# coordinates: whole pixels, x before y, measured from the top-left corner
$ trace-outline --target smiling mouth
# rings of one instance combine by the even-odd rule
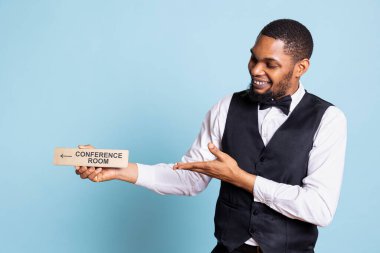
[[[252,78],[252,83],[254,88],[259,89],[263,89],[271,86],[272,84],[272,82],[268,81],[262,81]]]

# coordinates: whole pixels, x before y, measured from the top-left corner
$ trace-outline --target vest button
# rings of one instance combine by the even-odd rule
[[[263,155],[261,158],[260,156],[260,160],[262,163],[265,159],[265,157]]]
[[[249,231],[252,235],[254,232],[255,232],[253,228],[250,228]]]
[[[254,214],[256,216],[258,213],[257,209],[256,208],[253,212],[253,216]]]

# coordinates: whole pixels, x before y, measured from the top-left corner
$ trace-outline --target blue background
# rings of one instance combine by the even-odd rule
[[[207,110],[223,96],[246,87],[249,81],[247,66],[250,55],[249,50],[262,26],[277,18],[293,18],[305,24],[313,34],[315,45],[311,68],[302,80],[307,90],[335,103],[348,117],[349,131],[345,173],[340,202],[334,221],[330,226],[321,229],[316,252],[378,252],[379,220],[376,214],[380,208],[378,193],[380,175],[378,162],[379,120],[377,109],[379,102],[380,36],[378,17],[380,1],[200,1],[146,1],[139,0],[129,1],[10,1],[0,0],[0,156],[1,172],[0,195],[0,252],[209,252],[216,242],[213,236],[213,214],[219,183],[214,179],[205,192],[196,197],[160,196],[145,189],[119,181],[96,184],[79,179],[72,167],[56,167],[52,165],[53,149],[57,146],[71,147],[89,143],[102,148],[129,149],[131,161],[149,164],[178,161],[190,146],[200,128],[201,122]]]

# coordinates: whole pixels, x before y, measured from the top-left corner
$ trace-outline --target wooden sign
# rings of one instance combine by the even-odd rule
[[[54,165],[78,166],[99,167],[116,167],[121,168],[128,167],[128,160],[129,150],[121,150],[99,149],[89,149],[67,148],[55,148],[54,157]]]

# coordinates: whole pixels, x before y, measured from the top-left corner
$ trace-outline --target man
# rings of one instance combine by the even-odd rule
[[[346,141],[346,118],[337,107],[307,92],[300,82],[301,76],[308,70],[314,42],[308,29],[297,21],[286,19],[270,22],[260,33],[251,51],[251,56],[248,67],[252,79],[249,89],[226,97],[217,103],[207,114],[198,137],[180,163],[174,164],[160,164],[151,166],[131,163],[128,168],[97,168],[77,167],[76,173],[85,178],[98,182],[114,179],[120,179],[146,187],[161,194],[194,195],[206,188],[212,177],[222,180],[215,213],[215,235],[218,242],[212,253],[236,252],[262,252],[267,253],[290,252],[313,252],[318,234],[317,226],[325,226],[330,223],[334,215],[338,202],[343,172]],[[80,148],[92,148],[87,145]]]

